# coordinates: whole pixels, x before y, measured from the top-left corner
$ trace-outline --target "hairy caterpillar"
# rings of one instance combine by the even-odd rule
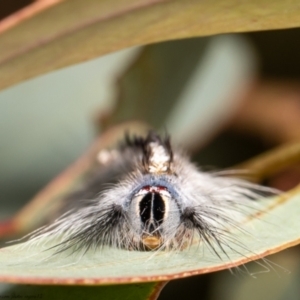
[[[101,151],[98,156],[101,167],[93,174],[84,188],[77,191],[66,199],[64,205],[64,214],[52,223],[36,231],[30,235],[30,242],[41,241],[46,237],[60,236],[60,241],[53,247],[56,254],[71,249],[75,252],[81,250],[98,249],[105,245],[132,250],[181,250],[187,248],[196,241],[206,244],[217,256],[220,251],[225,252],[224,246],[230,247],[232,240],[228,234],[231,228],[237,228],[241,230],[240,223],[245,216],[244,209],[258,197],[260,193],[271,192],[269,188],[263,187],[238,179],[222,176],[222,173],[204,173],[188,160],[186,156],[179,151],[172,148],[169,137],[163,138],[151,131],[145,138],[141,137],[125,138],[125,142],[118,148],[110,151]]]

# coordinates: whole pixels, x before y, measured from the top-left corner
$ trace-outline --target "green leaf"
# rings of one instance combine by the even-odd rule
[[[218,246],[214,245],[220,257],[200,243],[198,241],[188,249],[176,252],[168,251],[147,252],[131,251],[106,247],[100,250],[91,251],[76,254],[64,253],[52,256],[54,250],[46,250],[54,243],[47,238],[41,243],[26,243],[0,249],[0,281],[4,282],[38,284],[84,284],[89,285],[148,282],[153,281],[163,281],[235,267],[250,261],[255,260],[298,244],[300,240],[300,186],[286,194],[279,196],[274,199],[265,199],[254,215],[249,214],[249,220],[241,225],[242,230],[232,229],[228,237],[228,245],[224,245],[225,254]],[[254,207],[249,212],[257,208],[257,203],[253,202]]]
[[[224,33],[296,27],[300,25],[299,12],[299,5],[297,0],[284,1],[278,0],[258,0],[252,1],[224,0],[209,1],[189,0],[185,1],[149,0],[142,1],[136,0],[101,0],[65,0],[51,6],[42,6],[42,10],[34,10],[27,18],[17,17],[10,28],[0,24],[0,43],[1,47],[0,58],[0,89],[6,88],[23,80],[73,64],[85,61],[107,53],[128,47],[152,43],[167,40]]]

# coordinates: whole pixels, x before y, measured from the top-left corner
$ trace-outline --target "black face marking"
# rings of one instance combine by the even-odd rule
[[[150,233],[154,231],[163,221],[164,216],[165,212],[165,205],[164,201],[162,197],[159,193],[155,192],[148,192],[142,199],[139,204],[141,220],[145,227],[146,226],[150,232]]]
[[[140,215],[141,219],[144,224],[148,221],[149,221],[151,217],[152,203],[152,193],[147,193],[140,202]]]
[[[160,224],[162,223],[165,211],[165,205],[164,201],[159,193],[153,193],[153,205],[152,209],[153,215],[153,219],[157,221],[158,224]]]

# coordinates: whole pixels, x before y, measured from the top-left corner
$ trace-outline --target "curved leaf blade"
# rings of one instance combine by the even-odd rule
[[[189,249],[177,252],[148,252],[130,251],[108,248],[104,248],[100,251],[90,251],[82,255],[66,255],[66,253],[56,256],[51,256],[51,251],[44,251],[49,245],[34,244],[30,246],[18,245],[0,249],[0,281],[18,283],[41,284],[79,284],[83,285],[133,283],[155,281],[163,281],[235,267],[250,261],[255,260],[300,243],[300,221],[299,217],[300,211],[300,186],[295,189],[274,199],[265,200],[261,212],[242,225],[243,231],[233,229],[231,233],[233,239],[227,248],[225,245],[226,254],[219,251],[220,258],[197,243]]]
[[[92,0],[83,1],[77,0],[65,0],[35,14],[31,18],[17,24],[0,36],[1,51],[0,58],[0,89],[6,88],[23,80],[73,64],[85,61],[107,53],[127,47],[152,43],[167,40],[209,35],[220,33],[237,32],[296,27],[300,25],[299,12],[299,4],[297,0],[284,1],[247,1],[227,0],[205,1],[189,0],[185,1],[149,0],[131,0],[127,1],[109,0],[102,1]]]

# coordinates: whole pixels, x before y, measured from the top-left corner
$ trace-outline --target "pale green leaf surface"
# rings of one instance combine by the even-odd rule
[[[234,267],[247,262],[279,251],[299,243],[300,237],[300,198],[299,187],[287,194],[273,199],[263,200],[264,205],[259,209],[266,211],[246,222],[241,227],[248,232],[232,230],[233,237],[238,244],[231,243],[229,248],[225,247],[228,257],[218,250],[221,259],[207,249],[195,244],[190,249],[176,252],[149,252],[129,251],[107,248],[97,251],[90,251],[83,255],[69,255],[65,253],[60,255],[51,256],[51,250],[43,251],[47,247],[43,244],[29,246],[19,245],[0,249],[0,281],[7,282],[43,284],[99,284],[145,282],[150,281],[162,281]]]
[[[16,22],[15,26],[2,33],[0,37],[0,90],[23,80],[73,64],[88,60],[101,55],[124,48],[136,45],[142,45],[167,40],[224,33],[296,27],[300,25],[300,5],[298,0],[281,1],[257,0],[253,1],[223,0],[206,1],[192,0],[177,0],[173,1],[163,0],[105,0],[101,1],[95,0],[65,0],[42,11],[21,22]]]

